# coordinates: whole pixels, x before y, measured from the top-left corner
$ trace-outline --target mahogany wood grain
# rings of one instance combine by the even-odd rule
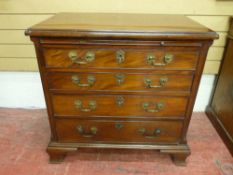
[[[79,46],[59,45],[58,46],[48,47],[48,46],[43,49],[45,59],[46,67],[65,68],[91,68],[106,69],[110,68],[115,69],[121,68],[142,69],[148,69],[176,70],[174,69],[183,70],[195,70],[197,60],[199,53],[198,47],[155,47],[152,49],[142,49],[118,47],[115,49],[111,46],[98,47],[94,46],[83,47]],[[69,58],[69,52],[75,51],[81,59],[79,60],[83,60],[87,52],[93,52],[95,55],[95,60],[82,65],[74,62]],[[156,63],[164,63],[164,58],[166,54],[173,54],[173,60],[165,66],[155,66],[147,64],[147,57],[150,53],[155,56]],[[122,49],[125,53],[125,60],[123,63],[119,64],[116,59],[116,52]]]
[[[53,110],[55,116],[74,116],[88,117],[101,116],[105,117],[110,116],[117,116],[132,117],[136,116],[151,117],[184,117],[188,100],[188,98],[182,97],[179,98],[177,97],[149,96],[137,95],[138,96],[128,95],[73,95],[57,95],[52,95]],[[88,112],[83,112],[75,106],[75,101],[80,100],[83,104],[83,108],[90,108],[89,103],[91,101],[96,101],[96,109],[92,110]],[[163,106],[158,112],[148,112],[143,109],[143,103],[149,103],[148,109],[157,109],[156,103],[157,104],[162,102]],[[122,106],[118,106],[117,101],[117,97],[123,97],[124,102],[123,102]]]
[[[48,37],[83,37],[88,38],[93,37],[125,39],[133,38],[134,39],[147,39],[151,40],[158,39],[170,39],[177,40],[175,39],[185,40],[189,39],[198,40],[203,39],[207,40],[214,39],[218,38],[218,35],[214,32],[198,23],[182,15],[164,15],[144,14],[140,14],[98,13],[60,13],[55,16],[50,18],[49,19],[38,24],[33,26],[27,30],[26,29],[26,34],[31,36]]]
[[[182,143],[187,143],[187,133],[190,121],[192,115],[195,102],[199,86],[201,79],[202,73],[204,68],[205,60],[207,56],[209,47],[211,46],[212,42],[213,41],[207,41],[209,42],[204,42],[202,47],[201,50],[199,58],[197,65],[196,72],[193,80],[192,89],[190,95],[189,101],[187,106],[187,110],[185,116],[183,129],[182,134]]]
[[[56,128],[58,135],[58,141],[61,142],[94,142],[125,143],[155,143],[153,142],[161,143],[165,142],[171,143],[175,143],[179,142],[180,134],[181,134],[182,122],[178,121],[124,121],[112,120],[114,121],[108,120],[91,120],[57,119],[56,122]],[[91,134],[90,128],[96,126],[97,130],[96,134]],[[76,128],[82,126],[84,130],[84,134],[80,134]],[[157,134],[153,134],[156,129],[160,129],[160,133]],[[140,133],[140,129],[146,129],[145,134]],[[121,128],[117,128],[117,125],[121,125]]]
[[[55,130],[55,126],[52,110],[51,100],[50,95],[48,92],[48,85],[45,78],[46,78],[45,76],[46,72],[43,70],[44,60],[42,59],[37,59],[40,75],[43,89],[46,105],[47,112],[48,114],[48,118],[50,126],[51,134],[51,141],[56,141],[57,139],[57,135]],[[34,42],[36,54],[37,58],[41,58],[43,57],[42,52],[42,48],[38,39],[37,38],[33,38],[32,41]],[[49,158],[52,159],[52,156]]]
[[[158,74],[144,73],[124,73],[118,72],[114,73],[110,72],[101,73],[92,71],[92,72],[81,73],[77,72],[72,73],[48,72],[47,76],[49,87],[49,89],[54,90],[62,90],[67,91],[71,90],[86,91],[119,91],[117,92],[126,91],[150,91],[154,92],[167,91],[190,91],[193,79],[193,75]],[[95,80],[92,86],[83,87],[78,85],[77,82],[73,81],[71,77],[79,77],[80,81],[80,84],[88,84],[88,76],[94,76]],[[150,79],[152,83],[150,84],[153,86],[158,86],[156,87],[148,87],[144,79]],[[160,82],[162,78],[167,81],[162,86]],[[118,80],[122,80],[123,81],[119,84]],[[122,79],[117,77],[118,76],[122,76]]]
[[[114,39],[116,40],[110,39],[100,39],[102,40],[96,39],[84,38],[74,37],[70,38],[64,37],[41,37],[40,39],[40,43],[44,45],[42,46],[49,47],[54,47],[51,45],[71,45],[90,46],[98,46],[96,45],[103,46],[107,46],[111,45],[112,47],[116,48],[120,46],[122,47],[123,46],[127,48],[130,48],[130,46],[133,46],[139,49],[142,47],[152,48],[155,46],[169,46],[176,47],[180,46],[181,48],[182,46],[189,47],[187,46],[194,47],[200,47],[202,46],[202,42],[198,40],[168,40],[164,39],[160,40],[131,40],[133,39],[124,40]]]

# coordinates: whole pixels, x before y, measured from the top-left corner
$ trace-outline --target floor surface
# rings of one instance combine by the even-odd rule
[[[233,175],[233,159],[218,135],[212,126],[204,113],[194,113],[191,122],[188,134],[188,142],[191,148],[192,155],[187,158],[187,167],[178,167],[173,164],[169,156],[152,150],[137,150],[103,149],[79,149],[76,153],[68,155],[63,164],[48,164],[48,156],[45,150],[49,140],[50,134],[46,111],[35,109],[31,110],[21,109],[12,109],[0,108],[0,175],[219,175],[223,174],[220,167],[228,167],[225,170],[226,175]]]

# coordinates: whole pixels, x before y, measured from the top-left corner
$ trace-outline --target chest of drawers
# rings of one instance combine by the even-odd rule
[[[218,37],[216,33],[183,16],[164,15],[114,14],[60,13],[49,19],[26,30],[26,34],[30,36],[35,46],[47,107],[51,131],[51,140],[47,149],[51,162],[61,162],[68,152],[75,151],[80,147],[110,148],[156,149],[163,153],[169,153],[176,164],[183,165],[190,152],[186,139],[186,135],[200,79],[209,47],[214,39]]]

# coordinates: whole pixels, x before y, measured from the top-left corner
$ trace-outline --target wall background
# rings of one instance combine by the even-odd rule
[[[218,71],[226,42],[226,37],[229,26],[229,16],[233,14],[233,1],[199,0],[62,0],[5,0],[0,0],[0,88],[0,106],[5,107],[24,107],[28,108],[33,107],[45,107],[44,102],[40,79],[39,78],[38,69],[33,46],[28,37],[24,37],[24,30],[29,27],[59,12],[103,12],[126,13],[141,13],[164,14],[180,14],[185,15],[210,28],[218,32],[220,39],[215,41],[213,45],[210,49],[208,55],[195,107],[195,111],[203,111],[209,100],[214,81],[214,76]]]
[[[215,41],[209,52],[204,72],[206,74],[217,74],[225,44],[226,34],[228,27],[229,16],[233,14],[233,2],[226,1],[206,0],[128,0],[52,0],[0,0],[0,70],[13,71],[37,71],[37,66],[34,49],[28,37],[24,37],[24,30],[28,27],[45,19],[57,12],[104,12],[127,13],[142,13],[165,14],[183,14],[197,21],[218,32],[220,36],[219,40]]]

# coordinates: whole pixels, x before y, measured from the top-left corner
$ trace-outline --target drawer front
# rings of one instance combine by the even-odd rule
[[[81,117],[96,116],[101,116],[105,117],[110,116],[139,117],[183,117],[186,110],[187,100],[189,100],[185,97],[172,97],[150,96],[145,96],[125,95],[121,96],[115,95],[52,95],[52,101],[53,105],[54,115],[59,116],[77,116]]]
[[[48,80],[49,88],[57,90],[87,90],[94,91],[92,90],[119,91],[162,91],[160,90],[167,91],[189,91],[191,87],[193,76],[191,75],[154,74],[140,74],[132,73],[134,74],[126,73],[56,73],[50,72],[48,75]]]
[[[107,48],[106,49],[100,48],[72,48],[45,48],[43,49],[45,60],[46,67],[65,68],[85,68],[112,69],[126,68],[137,69],[149,68],[150,69],[163,69],[172,70],[176,69],[183,70],[195,69],[199,53],[198,49],[194,47],[169,47],[150,49],[127,49],[121,48],[117,49]]]
[[[141,142],[145,143],[158,142],[179,142],[182,126],[182,121],[112,121],[90,120],[86,120],[64,119],[56,119],[56,129],[59,142],[110,142],[114,143],[121,142],[136,142],[140,143]]]

